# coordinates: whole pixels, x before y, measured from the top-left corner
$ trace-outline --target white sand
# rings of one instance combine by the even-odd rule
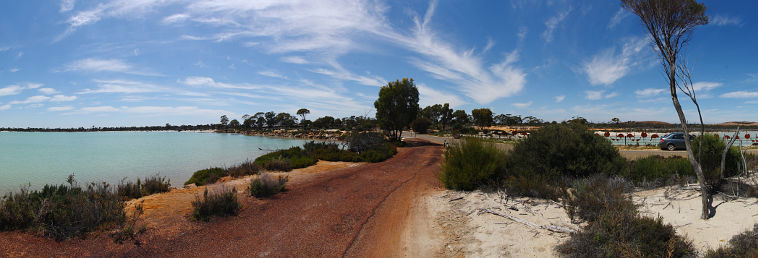
[[[635,202],[642,205],[639,209],[641,214],[652,217],[662,216],[664,222],[673,225],[678,234],[682,235],[693,241],[693,245],[702,252],[710,249],[715,249],[722,245],[726,244],[731,237],[747,230],[751,230],[758,221],[758,198],[742,198],[735,200],[725,200],[723,196],[719,195],[714,196],[713,205],[717,207],[715,216],[707,220],[700,219],[702,205],[699,192],[694,190],[684,190],[677,187],[673,188],[662,188],[634,193],[633,198]]]

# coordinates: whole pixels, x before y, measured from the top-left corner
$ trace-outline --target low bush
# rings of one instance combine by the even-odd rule
[[[247,161],[242,163],[235,166],[230,167],[226,169],[226,173],[228,176],[237,177],[241,177],[249,175],[254,175],[259,173],[260,169],[260,167],[254,163],[250,161]]]
[[[563,196],[563,190],[562,182],[559,181],[560,184],[556,184],[554,179],[551,184],[545,183],[549,181],[538,176],[529,176],[531,177],[517,175],[515,176],[509,176],[504,179],[503,185],[507,194],[511,196],[515,196],[532,197],[556,200]]]
[[[411,126],[414,132],[425,134],[428,130],[432,124],[432,122],[430,119],[423,117],[418,117],[412,122]]]
[[[708,250],[705,256],[707,258],[734,257],[758,257],[758,224],[754,225],[752,232],[749,230],[734,236],[729,240],[727,245],[714,250]]]
[[[572,233],[570,239],[558,246],[556,250],[568,257],[691,257],[695,255],[695,250],[690,242],[681,236],[676,235],[674,228],[670,225],[664,224],[661,218],[655,219],[626,213],[616,210],[616,212],[606,212],[596,221],[592,222],[578,233]]]
[[[569,257],[685,257],[694,256],[695,251],[691,243],[682,237],[677,235],[673,227],[664,223],[660,217],[655,219],[638,215],[634,203],[623,193],[631,188],[631,184],[617,177],[609,178],[603,175],[597,175],[588,179],[580,180],[575,183],[574,191],[568,194],[565,207],[572,218],[578,217],[589,222],[580,232],[572,233],[570,238],[556,248],[562,254]]]
[[[84,234],[98,229],[122,224],[125,220],[124,206],[122,199],[112,187],[105,183],[101,184],[90,183],[85,189],[75,183],[73,176],[69,176],[68,185],[46,185],[39,191],[30,191],[23,187],[18,193],[7,193],[0,201],[0,230],[32,230],[40,232],[59,241],[75,236],[84,236]]]
[[[224,217],[232,215],[236,216],[239,212],[241,208],[241,205],[238,200],[236,193],[236,189],[232,188],[231,190],[222,190],[211,194],[206,188],[201,199],[198,195],[195,201],[192,202],[193,210],[192,216],[197,220],[208,221],[213,217]]]
[[[574,180],[573,188],[568,190],[567,194],[563,199],[565,208],[570,218],[573,220],[577,218],[586,221],[597,221],[604,213],[621,213],[636,214],[636,207],[632,200],[624,194],[634,189],[632,184],[619,177],[608,177],[604,175],[596,175],[591,178]]]
[[[618,151],[609,140],[588,130],[586,126],[576,123],[556,124],[544,126],[523,140],[519,141],[515,144],[509,160],[509,173],[526,177],[538,176],[547,180],[559,180],[564,177],[573,178],[584,178],[597,173],[608,174],[614,174],[624,170],[627,162],[620,155]]]
[[[161,177],[158,175],[154,175],[141,180],[138,178],[136,183],[132,182],[125,182],[125,178],[117,187],[117,193],[121,198],[125,200],[134,199],[153,194],[157,193],[168,192],[170,187],[170,180],[165,177]]]
[[[347,140],[348,145],[348,149],[353,152],[360,153],[366,150],[373,149],[378,148],[376,147],[386,143],[384,135],[380,133],[374,132],[361,132],[352,134]]]
[[[675,177],[680,178],[695,176],[694,171],[691,164],[687,158],[673,157],[650,156],[644,158],[638,159],[630,162],[629,167],[629,172],[621,175],[626,178],[635,182],[656,181],[665,181]]]
[[[700,144],[702,140],[702,158],[701,165],[707,182],[711,185],[718,185],[720,182],[722,172],[720,171],[722,156],[727,143],[711,134],[706,134],[695,138],[696,139],[692,142],[693,152],[697,160]],[[725,164],[725,170],[723,174],[724,177],[730,177],[738,174],[741,160],[740,154],[738,148],[732,147],[727,153]]]
[[[253,163],[267,170],[291,171],[293,169],[306,167],[317,163],[317,159],[308,155],[306,151],[299,147],[294,147],[284,150],[280,150],[263,155],[257,158]],[[284,166],[283,163],[287,163],[288,166]]]
[[[263,173],[258,178],[251,180],[250,184],[249,189],[251,195],[258,198],[271,196],[283,191],[285,191],[285,185],[289,178],[285,176],[281,176],[275,177],[268,173]]]
[[[442,172],[440,175],[440,179],[445,186],[450,189],[470,191],[485,184],[491,180],[496,180],[496,178],[505,168],[506,154],[501,151],[492,143],[485,142],[477,138],[466,138],[459,143],[449,146],[444,155],[444,161],[442,165]]]
[[[219,179],[226,175],[226,171],[223,168],[215,167],[201,170],[194,172],[190,179],[184,183],[186,184],[184,185],[195,184],[198,186],[215,183]]]

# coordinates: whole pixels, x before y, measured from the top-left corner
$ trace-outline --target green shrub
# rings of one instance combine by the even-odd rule
[[[624,170],[627,162],[619,154],[617,149],[613,147],[610,141],[601,136],[595,134],[583,125],[576,123],[558,124],[544,126],[525,139],[516,143],[509,159],[509,173],[526,177],[538,175],[547,180],[557,180],[563,177],[578,178],[587,177],[597,173],[614,174]]]
[[[215,183],[219,179],[226,175],[226,171],[223,168],[215,167],[201,170],[194,172],[190,179],[184,183],[186,184],[184,185],[195,184],[198,186]]]
[[[672,157],[651,156],[639,159],[630,162],[628,174],[623,174],[622,176],[635,182],[652,181],[658,181],[667,180],[673,177],[677,177],[681,178],[691,176],[695,176],[694,171],[691,164],[687,158],[677,157]]]
[[[32,230],[38,230],[47,236],[60,241],[73,236],[82,236],[86,233],[105,227],[120,225],[125,221],[124,205],[120,196],[107,184],[97,184],[91,183],[85,188],[78,186],[70,175],[67,185],[46,185],[39,191],[32,191],[22,188],[20,192],[6,194],[0,201],[0,230],[15,230],[19,229]]]
[[[263,173],[258,178],[251,180],[251,183],[249,187],[250,194],[255,197],[266,197],[274,195],[280,192],[285,191],[285,185],[288,180],[288,177],[279,176],[275,177],[268,173]]]
[[[125,200],[141,198],[141,197],[146,196],[157,193],[168,192],[170,187],[170,180],[165,177],[161,177],[158,175],[153,175],[141,180],[138,178],[136,183],[132,182],[125,182],[125,177],[117,187],[117,194]]]
[[[622,178],[618,177],[608,177],[604,175],[596,175],[586,179],[579,179],[575,181],[570,194],[564,198],[564,207],[572,220],[577,218],[587,221],[596,221],[606,213],[623,213],[636,214],[636,207],[633,202],[625,193],[632,190],[633,186]]]
[[[726,146],[726,143],[720,139],[710,134],[706,134],[698,137],[692,142],[693,152],[697,160],[698,156],[698,152],[701,140],[703,146],[701,166],[703,170],[707,182],[712,185],[718,185],[721,177],[720,167],[723,152]],[[739,163],[741,159],[739,151],[736,147],[732,147],[727,154],[725,165],[725,170],[724,177],[730,177],[738,174],[739,170]]]
[[[727,246],[722,246],[715,250],[708,250],[705,256],[707,258],[732,257],[754,257],[758,256],[758,224],[755,224],[752,231],[746,231],[740,234],[733,236],[729,241]]]
[[[579,232],[571,234],[571,238],[558,246],[557,250],[565,256],[570,257],[691,257],[695,255],[695,251],[690,242],[680,236],[676,235],[674,228],[670,225],[664,224],[661,218],[656,219],[620,212],[606,212],[596,221],[591,223]]]
[[[232,215],[236,216],[239,212],[241,208],[241,205],[238,201],[236,191],[233,187],[231,190],[222,190],[218,192],[209,194],[208,189],[205,190],[201,199],[198,195],[195,201],[192,202],[193,209],[193,217],[197,220],[208,221],[213,217],[224,217]]]
[[[352,134],[347,140],[349,146],[348,149],[353,152],[360,153],[366,150],[373,149],[386,143],[384,135],[380,133],[374,132],[361,132]]]
[[[664,223],[660,217],[655,219],[638,215],[634,203],[623,193],[632,186],[619,177],[609,178],[603,175],[597,175],[588,179],[576,181],[573,196],[567,196],[568,201],[565,206],[571,217],[577,216],[587,221],[588,225],[578,232],[572,233],[570,239],[559,245],[556,249],[564,255],[570,257],[685,257],[694,256],[695,251],[690,242],[676,234],[672,226]]]
[[[306,151],[299,147],[294,147],[284,150],[280,150],[263,155],[257,158],[254,162],[257,165],[265,169],[270,170],[290,171],[293,169],[303,168],[317,163],[317,159],[308,155]],[[284,165],[285,162],[288,165]]]
[[[256,164],[250,161],[247,161],[242,163],[235,166],[230,167],[226,169],[226,173],[228,176],[237,177],[241,177],[249,175],[254,175],[259,173],[260,169],[260,167]]]
[[[563,196],[562,186],[555,186],[555,180],[549,184],[547,180],[539,176],[529,176],[531,177],[516,175],[514,176],[508,176],[504,179],[503,184],[508,195],[513,196],[534,197],[555,200]]]
[[[432,124],[432,122],[430,119],[423,117],[418,117],[412,122],[411,126],[414,132],[425,134],[429,128]]]
[[[470,191],[492,180],[495,180],[499,173],[505,169],[506,156],[504,152],[500,150],[492,143],[485,142],[476,138],[466,138],[459,143],[451,145],[445,152],[440,179],[445,186],[450,189]]]

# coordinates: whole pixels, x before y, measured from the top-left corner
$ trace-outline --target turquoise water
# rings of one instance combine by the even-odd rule
[[[130,180],[134,180],[158,173],[169,178],[173,186],[181,187],[194,171],[215,166],[230,166],[248,160],[252,160],[261,155],[274,150],[304,145],[305,140],[274,138],[228,134],[188,132],[95,132],[73,133],[50,133],[0,132],[0,192],[17,191],[21,185],[31,184],[32,189],[38,189],[45,184],[62,184],[69,174],[74,174],[79,183],[106,182],[115,184],[125,177]]]

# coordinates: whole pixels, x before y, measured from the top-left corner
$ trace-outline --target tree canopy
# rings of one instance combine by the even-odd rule
[[[418,90],[414,83],[413,79],[403,78],[402,80],[398,80],[391,82],[381,88],[379,92],[379,97],[374,103],[376,110],[376,117],[381,128],[388,131],[391,139],[396,141],[400,140],[402,130],[410,124],[416,117],[419,112],[419,95]]]

